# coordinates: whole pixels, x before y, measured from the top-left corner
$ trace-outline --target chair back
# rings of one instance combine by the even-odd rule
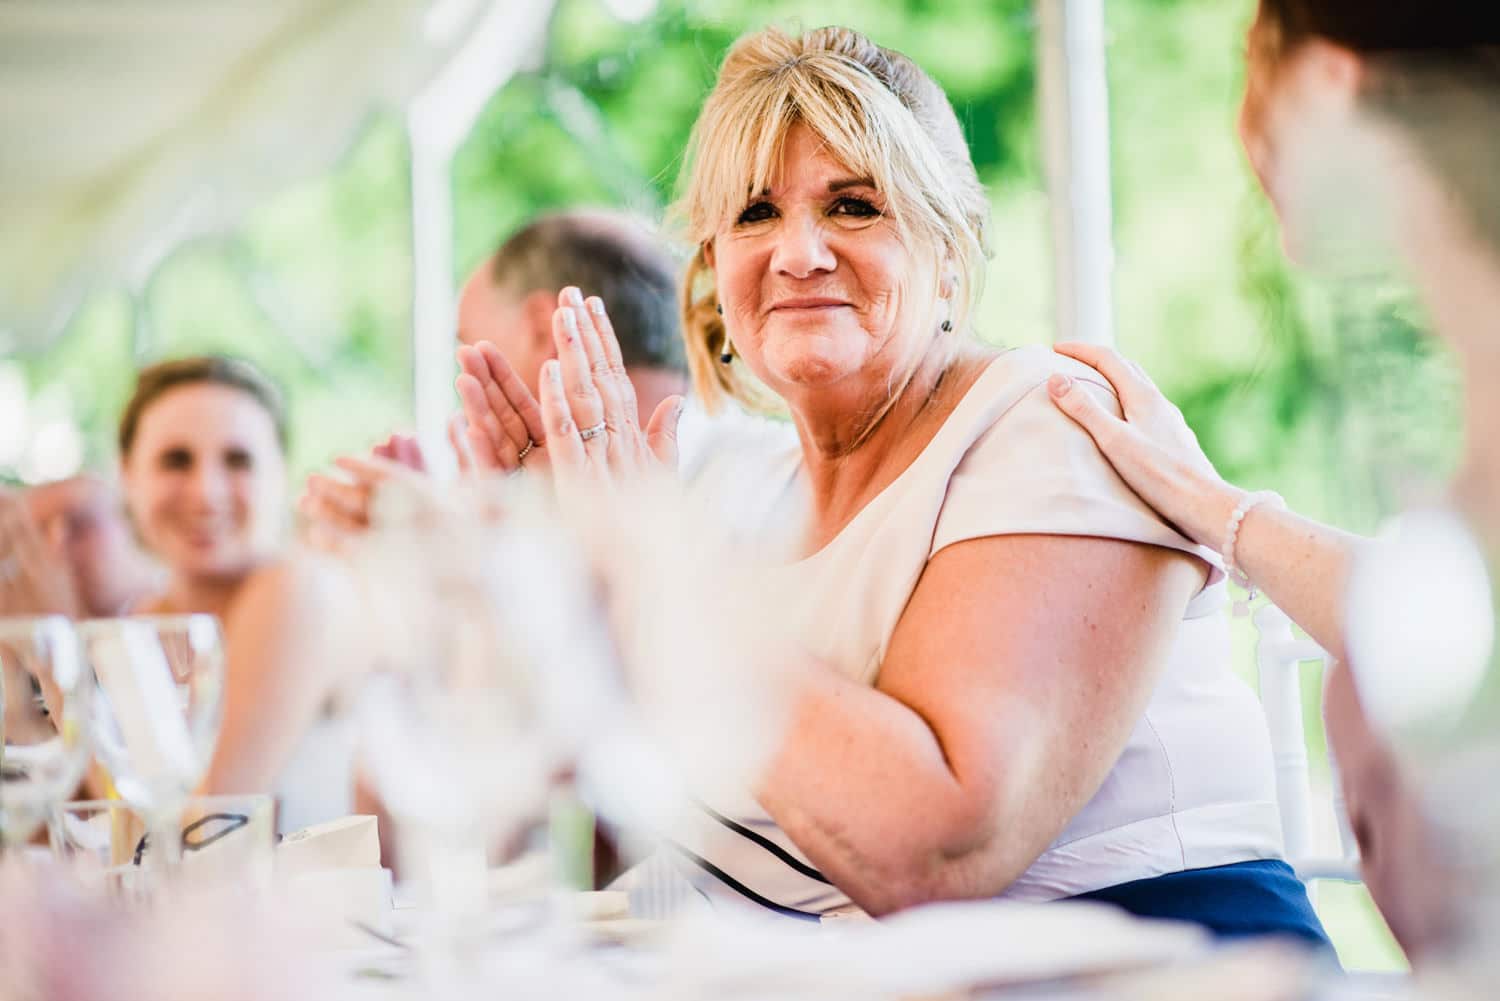
[[[1328,764],[1332,778],[1333,806],[1338,828],[1338,843],[1334,853],[1319,852],[1314,833],[1314,808],[1301,691],[1301,669],[1304,664],[1326,665],[1332,662],[1327,653],[1312,640],[1295,636],[1290,619],[1276,606],[1267,602],[1255,611],[1252,620],[1258,632],[1256,659],[1261,702],[1268,726],[1273,757],[1277,797],[1287,859],[1304,881],[1320,879],[1359,880],[1357,848],[1347,819],[1335,761],[1329,756]]]

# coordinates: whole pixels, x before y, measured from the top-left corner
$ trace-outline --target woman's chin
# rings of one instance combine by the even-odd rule
[[[801,345],[795,350],[780,352],[767,358],[768,367],[775,381],[781,384],[809,389],[835,384],[859,372],[865,360],[864,353],[830,343]]]
[[[165,554],[167,563],[174,571],[191,577],[212,578],[231,576],[242,573],[249,562],[240,546],[231,544],[208,544],[199,543],[184,543],[175,547],[173,552]]]

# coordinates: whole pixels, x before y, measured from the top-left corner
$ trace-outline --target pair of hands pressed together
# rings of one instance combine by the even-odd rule
[[[612,480],[637,476],[654,469],[676,470],[676,433],[683,402],[680,396],[667,397],[656,409],[644,429],[638,425],[636,392],[627,374],[619,344],[603,302],[572,287],[562,290],[551,328],[557,357],[543,365],[537,399],[493,342],[458,348],[461,372],[456,381],[463,414],[449,423],[449,437],[463,474],[527,471],[550,476],[559,491],[569,491],[581,483],[609,484]],[[420,489],[427,467],[417,442],[409,436],[392,435],[366,456],[341,456],[334,463],[349,479],[314,473],[298,506],[309,521],[311,542],[323,548],[337,548],[343,539],[369,528],[372,497],[383,482],[398,478]]]

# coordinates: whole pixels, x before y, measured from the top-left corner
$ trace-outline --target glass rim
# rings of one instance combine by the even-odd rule
[[[40,626],[54,627],[61,622],[76,633],[79,623],[65,615],[58,613],[40,613],[36,614],[9,616],[0,616],[0,636],[9,638],[32,633]]]
[[[223,805],[253,801],[259,806],[274,808],[277,797],[266,793],[222,793],[190,796],[183,801],[184,809],[197,805]],[[88,810],[100,811],[112,809],[122,809],[135,813],[140,813],[140,809],[124,799],[90,799],[86,800],[71,800],[55,805],[54,809],[58,812],[82,812]]]
[[[213,613],[200,612],[196,613],[167,613],[93,617],[77,620],[75,626],[80,633],[97,632],[115,623],[136,622],[160,626],[190,626],[194,623],[206,620],[211,621],[216,628],[221,628],[219,617]]]

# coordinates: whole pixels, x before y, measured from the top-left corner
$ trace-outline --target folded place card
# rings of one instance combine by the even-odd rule
[[[374,816],[356,815],[311,826],[285,836],[275,850],[277,876],[287,877],[333,869],[380,868],[380,848],[377,821]]]

